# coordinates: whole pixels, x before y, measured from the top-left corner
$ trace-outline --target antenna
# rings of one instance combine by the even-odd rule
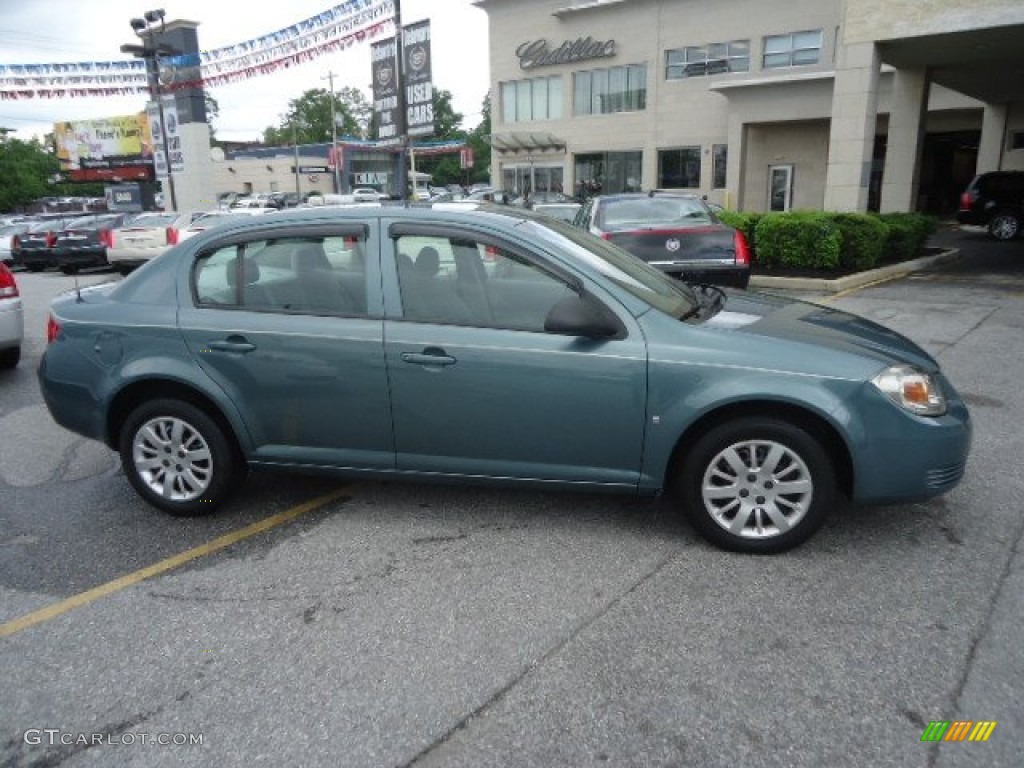
[[[77,272],[74,276],[74,285],[76,296],[76,303],[83,303]]]

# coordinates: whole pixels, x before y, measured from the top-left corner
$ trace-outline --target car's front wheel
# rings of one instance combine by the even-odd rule
[[[744,418],[712,428],[692,445],[683,460],[680,490],[685,513],[698,532],[711,542],[728,550],[764,554],[782,552],[801,544],[821,526],[835,497],[835,471],[829,455],[819,440],[803,428],[774,418]]]
[[[119,445],[122,467],[133,487],[150,504],[174,516],[196,516],[212,513],[231,494],[242,474],[239,460],[228,437],[221,428],[206,412],[187,402],[171,399],[161,399],[145,403],[136,408],[125,422],[121,432]]]
[[[1021,230],[1021,216],[1013,211],[1001,211],[994,214],[990,220],[988,230],[991,236],[999,240],[1012,240],[1020,234]]]

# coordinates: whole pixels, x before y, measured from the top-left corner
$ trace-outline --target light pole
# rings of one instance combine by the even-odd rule
[[[334,75],[333,71],[329,71],[327,76],[320,79],[328,79],[330,91],[331,129],[332,144],[330,153],[333,160],[335,193],[341,194],[340,171],[337,155],[337,132],[336,103],[334,87]]]
[[[168,188],[171,210],[177,211],[177,205],[165,116],[160,81],[158,55],[177,53],[174,49],[164,44],[155,45],[153,40],[154,24],[159,22],[161,33],[165,27],[164,21],[165,13],[162,8],[145,12],[144,18],[131,18],[130,26],[138,37],[143,41],[143,46],[127,44],[120,47],[121,53],[129,53],[145,61],[151,101],[156,103],[160,118],[161,140],[166,165]]]

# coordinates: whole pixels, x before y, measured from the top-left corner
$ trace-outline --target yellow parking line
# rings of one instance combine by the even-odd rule
[[[59,616],[72,610],[86,605],[157,575],[164,573],[196,559],[216,552],[252,536],[284,524],[345,496],[348,487],[343,487],[227,534],[220,536],[192,549],[180,553],[81,593],[4,623],[0,625],[0,637],[6,637]]]

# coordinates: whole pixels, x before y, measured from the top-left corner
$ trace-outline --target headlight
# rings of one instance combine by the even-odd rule
[[[910,366],[894,366],[885,370],[872,379],[872,383],[897,405],[914,414],[925,416],[936,416],[944,414],[947,409],[946,400],[938,384],[930,375]]]

